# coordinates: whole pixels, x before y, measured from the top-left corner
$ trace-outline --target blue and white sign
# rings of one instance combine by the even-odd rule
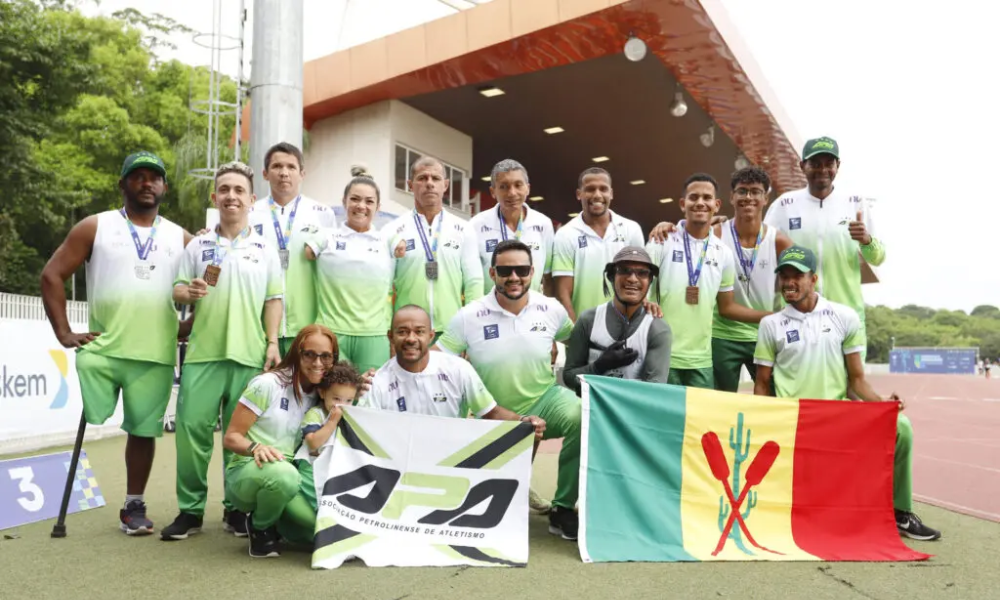
[[[977,348],[901,348],[890,351],[890,373],[929,374],[976,374]]]
[[[7,529],[51,518],[58,516],[72,452],[58,453],[0,461],[0,530]],[[101,507],[106,504],[85,452],[81,452],[68,510],[69,514]]]

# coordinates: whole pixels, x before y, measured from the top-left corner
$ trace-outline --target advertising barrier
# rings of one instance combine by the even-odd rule
[[[959,374],[972,375],[976,374],[976,365],[978,354],[978,348],[897,348],[890,351],[890,373],[913,374]]]

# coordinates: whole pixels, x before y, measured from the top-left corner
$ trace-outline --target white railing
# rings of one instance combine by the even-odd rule
[[[47,319],[42,301],[40,297],[0,293],[0,319],[45,321]],[[70,323],[80,323],[84,324],[88,322],[88,308],[86,302],[76,301],[67,301],[67,315]]]

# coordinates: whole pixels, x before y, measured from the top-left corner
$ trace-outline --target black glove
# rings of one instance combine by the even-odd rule
[[[637,350],[625,347],[626,340],[619,340],[608,347],[594,362],[594,371],[598,374],[602,374],[613,369],[623,367],[631,364],[638,358],[639,354]]]

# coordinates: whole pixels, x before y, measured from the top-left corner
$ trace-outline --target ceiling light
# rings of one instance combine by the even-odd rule
[[[674,199],[672,198],[663,198],[659,200],[659,203],[664,204],[673,202]]]
[[[707,148],[711,147],[714,143],[714,139],[715,137],[714,132],[715,130],[714,125],[710,125],[707,131],[699,136],[700,141],[703,146]]]
[[[643,41],[630,33],[630,35],[624,46],[624,53],[627,59],[632,62],[637,62],[642,60],[647,54],[647,46]]]
[[[572,218],[574,218],[578,216],[580,214],[577,212],[570,212],[572,213],[568,213],[568,216]]]
[[[639,179],[638,180],[634,180],[630,181],[631,186],[632,185],[642,185],[646,183],[645,180]]]
[[[748,159],[740,155],[734,162],[734,166],[736,170],[741,170],[749,167],[751,163]]]
[[[497,87],[489,87],[485,88],[480,88],[479,93],[485,97],[489,98],[497,96],[504,95],[505,93],[503,90]]]
[[[601,156],[592,158],[592,162],[598,163],[605,162],[609,160],[609,157],[605,156]]]
[[[682,92],[678,91],[675,94],[674,100],[669,110],[672,116],[677,117],[682,117],[687,113],[688,107],[684,100]]]
[[[530,201],[534,201],[536,202],[541,201],[543,200],[543,196],[532,196],[528,198]]]
[[[545,134],[554,134],[564,132],[564,128],[556,126],[544,129]]]
[[[486,176],[481,177],[481,180],[485,182],[491,182],[492,180],[491,176],[488,175]]]

